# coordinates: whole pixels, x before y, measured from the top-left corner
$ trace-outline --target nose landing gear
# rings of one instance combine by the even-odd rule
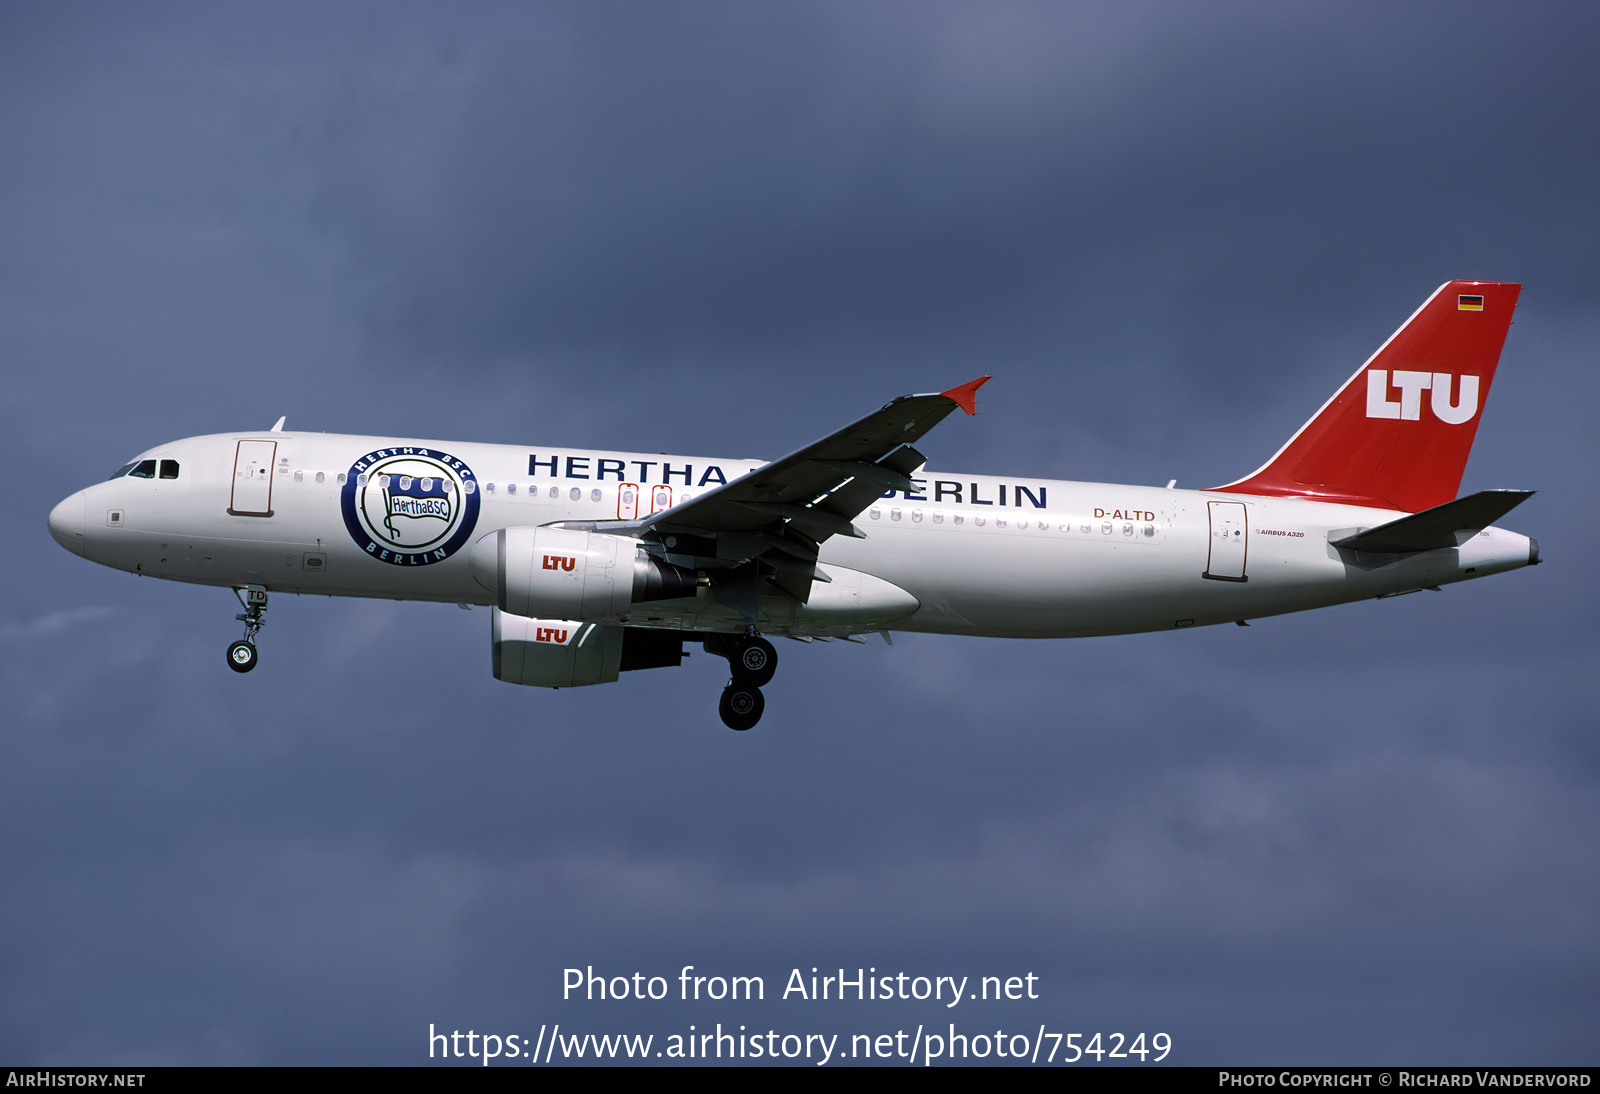
[[[236,619],[246,624],[246,634],[244,638],[231,644],[227,651],[227,663],[234,671],[242,673],[251,671],[259,661],[255,642],[256,638],[265,621],[268,599],[266,588],[259,586],[246,586],[233,589],[245,611],[237,615]]]
[[[776,670],[777,654],[772,644],[749,627],[745,636],[712,635],[704,643],[708,652],[722,656],[728,660],[732,676],[719,701],[719,713],[725,725],[737,731],[746,731],[758,723],[764,711],[764,697],[760,689],[772,680]]]

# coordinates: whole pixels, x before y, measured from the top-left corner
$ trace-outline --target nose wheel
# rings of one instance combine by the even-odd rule
[[[264,625],[268,599],[265,587],[247,586],[233,590],[245,610],[235,618],[246,624],[246,633],[244,638],[231,644],[227,651],[227,661],[230,668],[239,673],[250,672],[259,662],[255,639]]]
[[[764,711],[764,697],[760,689],[772,680],[777,666],[777,652],[771,643],[751,630],[745,635],[736,637],[721,635],[708,637],[705,644],[708,651],[727,658],[733,678],[723,692],[719,704],[719,713],[724,724],[737,731],[746,731],[758,723]]]
[[[255,646],[251,641],[240,640],[233,643],[228,647],[227,656],[229,667],[238,672],[247,672],[254,668],[258,660],[258,653]]]

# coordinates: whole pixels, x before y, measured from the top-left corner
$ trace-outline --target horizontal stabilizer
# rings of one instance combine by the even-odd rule
[[[1533,495],[1534,491],[1504,490],[1489,490],[1475,493],[1359,533],[1330,541],[1336,547],[1378,553],[1405,553],[1458,547]]]

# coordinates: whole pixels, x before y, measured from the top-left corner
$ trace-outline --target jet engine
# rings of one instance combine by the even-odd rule
[[[553,527],[511,527],[482,538],[474,546],[469,563],[476,582],[496,594],[499,608],[513,615],[533,619],[585,620],[612,619],[626,615],[633,604],[693,596],[697,593],[696,572],[667,564],[649,555],[638,541],[625,537]]]
[[[496,608],[492,612],[493,675],[504,682],[556,688],[608,683],[617,680],[620,672],[679,665],[686,655],[680,633],[556,619],[539,619],[517,616]]]

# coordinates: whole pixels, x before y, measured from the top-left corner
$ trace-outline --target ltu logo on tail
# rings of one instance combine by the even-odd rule
[[[1417,420],[1421,417],[1422,391],[1431,390],[1430,402],[1433,415],[1446,424],[1457,425],[1470,421],[1479,409],[1479,376],[1462,375],[1458,378],[1454,374],[1395,370],[1392,375],[1386,370],[1371,369],[1367,373],[1368,381],[1366,417]],[[1391,387],[1399,390],[1399,401],[1390,399]]]

